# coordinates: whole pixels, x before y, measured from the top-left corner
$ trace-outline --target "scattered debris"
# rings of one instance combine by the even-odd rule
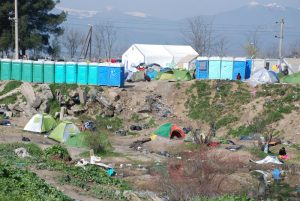
[[[243,147],[242,145],[231,145],[233,146],[229,146],[224,149],[226,149],[232,151],[237,151]]]
[[[31,141],[29,138],[22,136],[22,141],[27,142]]]
[[[136,150],[138,150],[139,146],[140,148],[142,144],[146,143],[151,141],[151,138],[146,138],[144,139],[135,141],[128,147]]]
[[[31,157],[25,148],[21,147],[22,148],[18,148],[14,150],[14,151],[18,157],[23,158],[27,157]]]
[[[0,125],[5,126],[11,126],[11,124],[10,120],[6,119],[2,119],[4,120],[0,120]]]
[[[253,162],[257,164],[264,164],[271,163],[278,164],[282,164],[284,163],[280,162],[276,156],[272,156],[268,155],[268,156],[261,160],[257,161],[250,160],[250,162]]]
[[[115,134],[121,136],[127,136],[128,132],[122,129],[121,129],[117,131],[116,130]]]
[[[130,128],[130,130],[135,131],[141,131],[143,129],[142,126],[136,125],[131,125]]]

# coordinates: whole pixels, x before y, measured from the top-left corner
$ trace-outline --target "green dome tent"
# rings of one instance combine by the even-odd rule
[[[173,139],[175,137],[179,138],[183,138],[185,137],[185,133],[184,133],[183,129],[182,129],[176,125],[171,123],[166,123],[159,127],[154,133],[156,135],[167,138]]]
[[[25,131],[40,133],[43,133],[48,132],[55,128],[57,124],[55,120],[51,115],[45,114],[36,114],[31,118],[24,128]]]
[[[50,133],[49,138],[59,142],[64,143],[71,142],[75,144],[80,142],[77,141],[81,139],[81,138],[76,136],[80,134],[80,131],[76,125],[69,121],[63,121]],[[74,138],[74,141],[73,139],[71,140],[68,138]]]

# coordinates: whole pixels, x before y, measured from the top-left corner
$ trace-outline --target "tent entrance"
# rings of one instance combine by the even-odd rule
[[[180,132],[175,130],[176,131],[173,131],[170,138],[173,139],[176,137],[177,138],[182,138],[182,136]]]

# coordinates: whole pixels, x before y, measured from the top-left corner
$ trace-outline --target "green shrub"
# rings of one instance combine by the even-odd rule
[[[107,133],[104,131],[98,131],[96,132],[84,131],[85,141],[89,148],[93,149],[95,153],[99,153],[98,154],[110,152],[112,151],[112,146],[109,140]]]
[[[9,105],[7,104],[12,104],[16,103],[17,99],[17,95],[11,95],[13,96],[9,96],[1,100],[0,99],[0,104],[4,104]]]
[[[22,85],[22,82],[18,81],[11,81],[7,83],[2,91],[0,92],[0,96],[1,96],[17,88]]]
[[[122,119],[121,119],[117,117],[107,118],[109,117],[103,117],[99,115],[99,116],[96,117],[96,121],[95,122],[97,129],[101,130],[105,130],[114,132],[118,130],[123,127],[123,123]]]
[[[77,84],[50,84],[49,86],[53,94],[56,94],[57,89],[58,90],[60,91],[62,95],[68,95],[70,91],[75,90],[79,87],[78,86]]]
[[[239,118],[234,116],[228,115],[221,118],[221,119],[216,122],[216,128],[218,129],[222,127],[226,126],[234,122],[238,121]]]
[[[71,159],[70,155],[67,149],[61,145],[54,145],[50,147],[45,150],[45,155],[49,158],[60,159],[66,161],[70,161]]]
[[[51,100],[49,100],[49,103],[50,113],[53,117],[54,116],[56,112],[60,112],[61,108],[59,102],[55,99]]]

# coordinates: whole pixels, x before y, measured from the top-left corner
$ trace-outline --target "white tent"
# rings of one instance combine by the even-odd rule
[[[52,116],[47,114],[36,114],[31,118],[24,128],[25,131],[40,133],[47,132],[55,128],[57,124],[56,123],[56,122]]]
[[[197,52],[190,46],[163,45],[136,44],[133,44],[122,56],[122,61],[125,67],[126,71],[135,71],[135,67],[141,63],[151,64],[154,63],[161,65],[163,67],[169,67],[174,66],[183,58],[189,55],[193,55],[198,56]]]
[[[261,84],[265,84],[278,83],[279,81],[278,77],[275,72],[266,70],[265,67],[254,72],[253,73],[251,77],[248,81],[249,84],[254,87]]]
[[[289,73],[290,74],[296,73],[300,72],[300,59],[298,58],[284,58],[283,62],[287,65]],[[282,70],[284,70],[283,68]]]

